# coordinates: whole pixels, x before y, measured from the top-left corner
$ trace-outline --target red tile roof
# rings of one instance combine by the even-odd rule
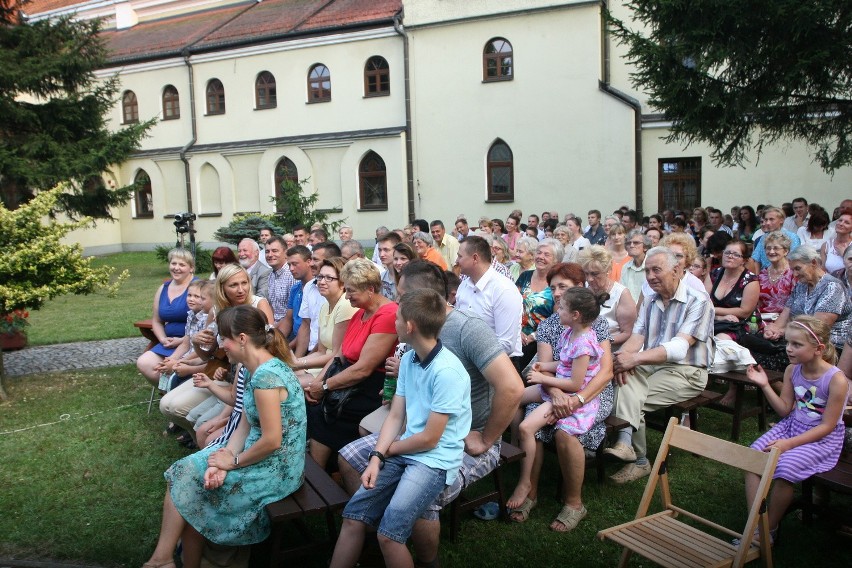
[[[85,3],[80,0],[31,0],[24,3],[23,10],[27,15],[33,15],[38,14]]]
[[[267,42],[274,39],[342,30],[357,26],[389,25],[393,17],[401,8],[401,0],[265,0],[258,2],[253,1],[142,23],[124,30],[108,30],[103,33],[111,53],[110,59],[113,63],[149,60],[179,55],[183,49],[189,47],[193,52],[210,51],[231,46]],[[43,2],[61,0],[39,0]]]
[[[112,61],[125,61],[139,59],[155,59],[180,55],[185,47],[193,44],[252,5],[244,3],[190,14],[141,23],[128,29],[118,30],[107,30],[102,33]]]

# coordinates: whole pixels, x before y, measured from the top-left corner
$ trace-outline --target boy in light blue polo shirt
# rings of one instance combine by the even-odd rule
[[[362,485],[349,502],[343,513],[344,520],[331,563],[332,568],[352,567],[357,562],[368,526],[376,528],[386,566],[410,565],[412,560],[406,544],[415,522],[447,485],[453,482],[462,463],[465,436],[469,433],[471,422],[470,379],[464,367],[456,356],[442,346],[438,336],[446,318],[445,301],[434,289],[420,289],[406,293],[397,312],[396,328],[400,342],[409,343],[412,348],[400,361],[397,389],[368,465],[361,478]],[[404,424],[405,432],[398,437]]]

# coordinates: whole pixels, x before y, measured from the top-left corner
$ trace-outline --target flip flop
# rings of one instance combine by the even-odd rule
[[[499,514],[499,504],[496,502],[488,502],[477,508],[474,512],[473,515],[481,520],[488,521],[495,520]]]
[[[531,511],[537,504],[537,500],[531,500],[526,497],[521,506],[513,509],[508,510],[510,520],[517,523],[523,523],[528,519]],[[516,513],[521,515],[519,520],[511,516]]]

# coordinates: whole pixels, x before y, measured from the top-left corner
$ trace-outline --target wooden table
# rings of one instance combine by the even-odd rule
[[[709,373],[709,379],[720,379],[735,386],[735,395],[733,408],[715,401],[708,404],[710,408],[733,415],[733,421],[731,435],[731,440],[738,441],[740,436],[742,419],[754,416],[758,416],[758,426],[761,431],[767,430],[766,408],[767,403],[761,389],[755,387],[756,397],[756,405],[751,407],[745,407],[744,403],[746,386],[756,386],[747,377],[744,371],[731,371],[722,373]],[[771,384],[783,380],[783,372],[765,370]]]

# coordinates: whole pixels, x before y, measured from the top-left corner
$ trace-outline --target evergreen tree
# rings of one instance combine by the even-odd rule
[[[101,176],[112,165],[126,161],[154,121],[132,124],[112,133],[107,127],[106,114],[116,102],[119,86],[117,76],[101,82],[93,72],[106,66],[107,51],[99,34],[99,20],[76,21],[66,18],[25,23],[20,18],[21,0],[0,0],[0,143],[0,197],[7,207],[14,208],[31,199],[37,191],[49,189],[64,181],[68,189],[57,201],[56,208],[74,216],[110,217],[109,208],[126,202],[132,193],[134,186],[110,189],[103,184]]]
[[[627,58],[638,69],[630,77],[636,87],[650,94],[649,103],[674,122],[666,141],[687,144],[702,142],[711,145],[715,162],[727,165],[742,165],[751,150],[759,154],[765,145],[783,141],[802,140],[810,147],[817,162],[828,173],[852,162],[852,3],[847,0],[822,0],[818,2],[733,0],[633,0],[627,3],[634,21],[629,23],[610,17],[611,31],[628,50]]]

